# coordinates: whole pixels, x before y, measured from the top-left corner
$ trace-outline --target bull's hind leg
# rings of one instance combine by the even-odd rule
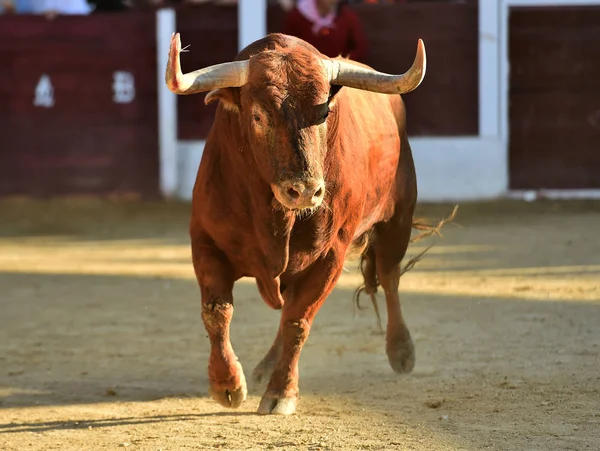
[[[398,264],[385,273],[381,272],[379,276],[381,285],[385,293],[386,303],[388,315],[388,320],[386,334],[386,351],[390,365],[395,372],[400,373],[409,373],[413,370],[415,363],[415,354],[414,345],[408,327],[407,327],[402,314],[398,290],[400,275],[400,266]]]
[[[201,291],[202,299],[202,318],[209,337],[211,347],[208,368],[211,397],[224,407],[238,408],[246,399],[247,395],[247,389],[243,370],[234,352],[230,341],[229,328],[233,313],[233,278],[229,262],[221,252],[205,240],[192,236],[192,250],[194,267]]]
[[[255,384],[261,384],[263,380],[267,379],[271,376],[282,351],[282,342],[281,329],[278,329],[278,331],[274,341],[271,347],[265,356],[258,365],[257,365],[252,374],[252,379]]]
[[[409,373],[413,370],[415,363],[415,352],[413,342],[403,317],[398,290],[401,272],[400,264],[405,255],[410,239],[412,224],[412,211],[399,211],[388,223],[377,224],[376,239],[373,244],[376,258],[376,268],[379,282],[385,294],[387,312],[386,349],[390,365],[396,373]]]

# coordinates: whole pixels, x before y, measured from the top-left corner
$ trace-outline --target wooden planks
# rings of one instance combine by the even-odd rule
[[[478,54],[477,5],[452,3],[417,3],[412,4],[378,5],[353,5],[361,19],[370,43],[370,54],[366,62],[378,70],[394,73],[402,73],[410,67],[415,55],[417,41],[419,37],[424,39],[428,55],[428,66],[426,78],[417,91],[404,96],[408,111],[407,122],[410,135],[439,136],[478,135]],[[204,5],[178,8],[177,18],[178,30],[182,32],[183,45],[192,44],[190,53],[184,54],[182,60],[184,70],[192,70],[214,64],[233,60],[237,54],[237,9],[233,7]],[[180,97],[178,101],[179,139],[205,139],[211,127],[215,106],[203,106],[204,95]],[[285,13],[276,5],[270,5],[268,9],[267,27],[269,32],[277,32],[281,30]]]
[[[36,16],[0,16],[0,196],[19,194],[46,196],[69,194],[117,195],[132,194],[148,198],[158,196],[158,160],[155,13],[149,10],[116,14],[101,14],[84,17],[61,16],[52,21]],[[412,63],[418,36],[425,40],[428,52],[428,74],[419,90],[404,97],[408,108],[408,130],[411,135],[477,135],[477,7],[470,4],[415,3],[394,5],[354,5],[363,22],[372,47],[368,63],[379,70],[396,73],[405,71]],[[234,59],[237,53],[237,6],[191,5],[176,6],[177,30],[181,33],[184,45],[191,44],[190,52],[182,55],[183,70],[187,71]],[[204,95],[178,97],[179,139],[205,139],[213,122],[215,105],[204,106]],[[135,96],[130,103],[115,103],[115,71],[123,72],[119,90],[129,90],[123,85],[131,75],[134,81]],[[35,92],[45,74],[52,88],[51,105],[34,105]],[[268,31],[278,31],[284,15],[277,5],[268,8]]]
[[[181,58],[183,71],[188,72],[214,64],[232,61],[238,53],[237,10],[237,5],[223,6],[205,4],[201,5],[184,5],[176,8],[177,31],[181,33],[182,46],[190,45],[189,52],[183,53]],[[205,139],[212,125],[217,104],[213,103],[208,106],[204,104],[205,93],[195,95],[178,97],[178,134],[180,140]]]
[[[0,17],[0,54],[3,60],[0,75],[0,195],[30,195],[42,197],[73,194],[112,195],[132,195],[150,198],[158,196],[158,158],[155,17],[153,11],[142,13],[95,15],[84,17],[59,17],[53,21],[33,16]],[[44,74],[52,87],[52,94],[44,96],[46,106],[34,106],[35,92]],[[114,102],[115,94],[125,103]]]
[[[515,189],[600,189],[600,91],[597,86],[600,74],[600,7],[545,7],[541,8],[512,8],[510,15],[510,38],[509,49],[511,70],[510,75],[509,110],[510,132],[510,188]]]
[[[415,55],[418,37],[424,39],[428,59],[427,74],[421,86],[415,91],[404,96],[407,109],[407,128],[410,135],[435,136],[478,135],[478,17],[477,4],[425,2],[401,4],[359,4],[351,6],[359,15],[369,42],[369,54],[366,63],[378,70],[390,73],[404,73],[411,65]],[[270,7],[267,27],[271,33],[280,30],[284,15],[277,7]]]

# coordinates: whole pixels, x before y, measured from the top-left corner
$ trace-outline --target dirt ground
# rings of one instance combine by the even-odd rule
[[[600,450],[600,202],[503,202],[462,204],[454,223],[444,228],[444,238],[414,244],[411,255],[435,241],[425,259],[401,280],[404,313],[416,344],[417,362],[413,374],[400,376],[390,370],[372,309],[365,298],[362,311],[353,309],[352,294],[360,279],[352,263],[319,314],[301,358],[301,399],[297,414],[288,418],[255,415],[263,387],[250,387],[252,394],[240,410],[225,410],[209,398],[207,375],[208,341],[201,322],[199,292],[193,275],[187,233],[189,205],[86,200],[39,202],[18,199],[0,202],[0,450],[73,450],[286,449],[321,450],[387,449],[420,450]],[[236,307],[231,340],[248,377],[273,340],[279,316],[261,301],[252,280],[242,280],[235,286]],[[451,211],[452,205],[420,206],[420,213],[437,220]]]

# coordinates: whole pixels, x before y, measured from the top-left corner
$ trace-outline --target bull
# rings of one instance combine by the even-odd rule
[[[405,107],[401,95],[415,90],[425,77],[426,57],[423,40],[418,40],[416,56],[410,69],[402,75],[385,74],[348,59],[326,57],[305,41],[283,34],[271,34],[247,46],[233,61],[182,74],[180,61],[181,45],[179,33],[172,36],[165,80],[172,93],[184,95],[206,92],[205,103],[218,102],[215,118],[206,142],[193,191],[190,233],[193,265],[201,293],[202,319],[210,341],[208,369],[211,397],[224,407],[238,408],[247,398],[246,378],[230,342],[229,329],[234,309],[233,284],[242,277],[254,278],[262,298],[272,309],[282,309],[275,341],[252,375],[256,381],[269,380],[257,410],[261,414],[294,414],[299,398],[298,359],[318,311],[340,277],[348,254],[356,250],[360,256],[365,292],[374,295],[380,286],[384,290],[387,312],[386,351],[391,368],[398,373],[411,373],[415,363],[414,345],[402,314],[398,290],[402,262],[410,241],[417,196],[416,172],[407,136]]]

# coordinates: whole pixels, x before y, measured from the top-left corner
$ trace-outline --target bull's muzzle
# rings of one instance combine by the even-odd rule
[[[324,180],[311,178],[307,180],[288,180],[272,185],[272,188],[276,199],[285,207],[292,210],[300,210],[317,208],[322,204],[325,192]]]

